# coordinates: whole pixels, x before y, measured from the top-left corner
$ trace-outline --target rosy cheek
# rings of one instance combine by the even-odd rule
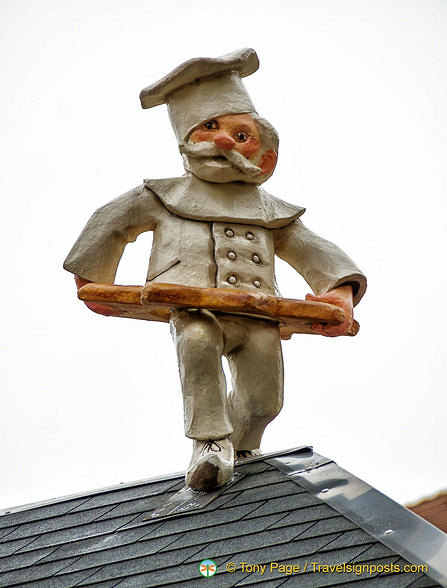
[[[193,143],[196,143],[204,141],[212,141],[212,133],[206,130],[198,129],[191,134],[191,135],[189,140]]]
[[[245,157],[250,157],[254,155],[258,152],[260,146],[260,142],[258,140],[254,139],[249,139],[244,143],[239,144],[239,152]]]

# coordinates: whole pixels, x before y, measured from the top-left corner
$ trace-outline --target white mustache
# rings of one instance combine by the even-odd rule
[[[209,142],[190,143],[183,141],[179,142],[179,149],[182,154],[193,158],[202,159],[218,157],[223,157],[245,174],[255,177],[261,174],[262,172],[261,168],[257,166],[243,156],[238,152],[234,150],[228,150],[222,149]]]

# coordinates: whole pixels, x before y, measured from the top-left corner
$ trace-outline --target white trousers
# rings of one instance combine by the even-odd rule
[[[236,450],[247,450],[259,448],[262,436],[266,426],[280,412],[283,402],[283,364],[279,326],[271,321],[200,310],[175,310],[171,316],[171,331],[176,347],[184,404],[185,435],[198,440],[219,439],[230,435]],[[231,370],[233,389],[227,396],[225,376],[222,367],[222,356],[226,356]]]

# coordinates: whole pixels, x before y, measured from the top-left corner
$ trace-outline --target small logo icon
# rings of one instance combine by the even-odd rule
[[[201,575],[205,577],[209,577],[213,576],[216,572],[217,571],[217,567],[214,561],[210,560],[211,559],[207,559],[202,561],[199,565],[199,570]]]

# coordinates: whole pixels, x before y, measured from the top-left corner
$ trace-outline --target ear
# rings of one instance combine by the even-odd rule
[[[277,156],[276,152],[272,150],[267,150],[263,155],[261,161],[260,167],[262,171],[262,175],[270,174],[274,169],[276,165],[277,160]]]

